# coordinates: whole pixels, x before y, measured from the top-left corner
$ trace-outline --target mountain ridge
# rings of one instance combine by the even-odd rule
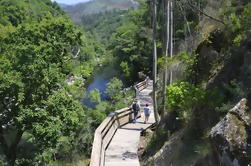
[[[88,15],[96,14],[105,12],[110,11],[116,10],[118,11],[123,10],[127,10],[131,8],[137,8],[139,4],[137,0],[94,0],[87,2],[78,4],[73,6],[66,5],[64,4],[60,4],[61,8],[67,13],[71,15],[72,18],[75,23],[79,23],[81,21],[81,17]]]

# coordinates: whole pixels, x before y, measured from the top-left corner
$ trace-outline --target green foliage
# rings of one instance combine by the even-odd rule
[[[7,132],[14,133],[24,136],[12,143],[19,145],[16,147],[11,147],[4,146],[6,140],[0,139],[1,153],[5,153],[10,147],[13,155],[17,151],[16,165],[36,165],[39,163],[49,163],[55,159],[62,159],[70,161],[80,154],[87,156],[90,152],[93,135],[93,129],[90,122],[95,118],[90,119],[85,116],[87,110],[84,110],[79,101],[74,99],[81,97],[80,88],[84,92],[83,88],[84,78],[88,78],[95,66],[102,62],[93,60],[101,56],[104,50],[100,45],[90,40],[79,31],[74,26],[68,19],[63,16],[62,12],[57,5],[49,0],[29,1],[11,1],[1,0],[0,3],[0,62],[0,100],[3,101],[0,105],[0,114],[5,116],[0,117],[0,136]],[[11,166],[15,159],[7,156],[6,159]],[[29,153],[23,153],[27,146],[31,147]],[[68,82],[69,76],[73,81]],[[13,130],[9,131],[9,128],[13,128]],[[27,134],[31,135],[26,138]],[[78,49],[80,51],[77,56]],[[87,66],[88,62],[92,62]]]
[[[128,62],[124,61],[123,60],[120,64],[120,66],[122,70],[122,71],[127,79],[128,78],[130,77],[132,73],[131,69],[128,64]]]
[[[107,88],[105,93],[106,93],[109,98],[113,101],[116,102],[121,99],[123,94],[122,95],[123,91],[122,93],[123,87],[122,89],[123,84],[122,81],[115,77],[113,78],[112,78],[110,82],[107,84]]]
[[[101,100],[100,93],[98,89],[97,89],[90,91],[89,95],[88,96],[88,98],[91,100],[89,101],[96,104],[101,102]]]
[[[3,26],[10,25],[17,26],[22,23],[27,22],[35,21],[39,21],[45,16],[49,14],[56,16],[62,15],[63,13],[62,11],[57,4],[52,2],[49,0],[32,0],[28,1],[22,0],[14,0],[8,1],[10,0],[1,0],[0,3],[0,24],[5,25]]]
[[[74,16],[79,16],[77,17],[79,20],[79,17],[88,16],[103,13],[116,11],[127,10],[131,8],[134,8],[138,6],[138,4],[133,2],[129,0],[97,0],[95,1],[91,1],[87,3],[80,4],[75,6],[70,6],[64,7],[64,10]],[[78,21],[77,19],[76,21]]]
[[[108,109],[108,113],[109,112],[110,112],[109,110],[116,110],[129,106],[132,102],[135,96],[135,94],[134,90],[130,88],[128,89],[123,89],[123,85],[122,81],[115,77],[111,79],[111,80],[107,85],[106,93],[107,95],[110,99],[109,103],[110,105]]]
[[[189,54],[185,52],[181,52],[175,56],[174,59],[176,59],[180,61],[180,62],[187,63],[189,65],[193,64],[195,60],[195,57],[193,55],[189,55]]]
[[[51,164],[55,160],[65,161],[66,163],[75,162],[81,158],[90,156],[94,130],[110,112],[129,105],[135,95],[132,90],[123,90],[121,81],[115,78],[108,85],[107,93],[110,95],[111,101],[101,101],[99,91],[92,91],[89,97],[97,104],[95,108],[84,108],[77,99],[81,97],[84,92],[84,87],[85,79],[89,78],[97,66],[101,65],[109,58],[109,54],[103,45],[91,39],[91,35],[81,33],[65,16],[56,4],[48,0],[40,0],[36,1],[32,0],[15,0],[11,1],[5,0],[0,0],[0,101],[0,114],[5,116],[0,117],[0,136],[9,131],[9,128],[14,128],[13,132],[23,136],[16,143],[18,147],[10,147],[12,152],[17,152],[16,165],[25,165],[29,166],[43,164]],[[108,28],[109,20],[113,14],[111,14],[100,26],[100,33],[104,33],[108,39],[112,36],[110,33],[105,33]],[[109,32],[113,33],[124,17],[122,13],[127,13],[127,11],[121,12],[120,16],[110,22],[115,24],[113,29]],[[5,142],[1,139],[0,163],[5,161],[1,156],[8,147],[2,147]],[[6,155],[6,160],[10,163],[15,160]]]
[[[251,3],[247,3],[241,10],[241,12],[239,11],[233,11],[233,6],[230,5],[229,8],[226,9],[222,12],[224,13],[228,28],[227,33],[228,37],[230,37],[232,41],[231,41],[233,45],[238,46],[240,46],[241,41],[245,39],[250,33],[251,19]]]
[[[216,107],[216,111],[217,111],[223,114],[227,113],[227,112],[235,106],[237,102],[239,102],[242,98],[246,97],[247,93],[247,92],[244,91],[244,89],[241,84],[236,81],[237,80],[233,80],[228,84],[224,84],[222,89],[225,95],[226,101],[226,102],[220,104],[220,106]]]
[[[117,57],[117,60],[120,67],[119,69],[123,76],[127,82],[132,84],[134,81],[138,79],[137,76],[139,71],[143,71],[145,73],[150,73],[152,64],[151,57],[151,31],[149,27],[149,22],[147,22],[149,18],[147,14],[149,9],[147,5],[143,4],[139,9],[134,11],[130,11],[127,17],[127,21],[124,22],[123,25],[118,28],[113,36],[112,41],[109,48],[111,48],[114,56]]]
[[[241,98],[245,97],[245,96],[247,92],[244,92],[242,85],[235,80],[233,80],[228,84],[224,84],[224,90],[227,92],[225,92],[227,96],[230,100],[231,97],[231,99],[235,98],[236,100],[236,97],[238,102]]]
[[[180,52],[173,57],[172,58],[170,57],[166,57],[164,56],[160,58],[158,58],[158,63],[162,68],[165,64],[165,60],[167,60],[168,67],[176,63],[181,63],[186,66],[187,70],[189,70],[189,69],[195,62],[195,56],[193,55],[194,54],[190,55],[187,53],[183,51],[181,52]]]
[[[197,105],[201,104],[204,101],[206,94],[204,90],[200,88],[198,88],[192,85],[187,82],[180,82],[172,84],[171,85],[167,87],[167,107],[172,110],[176,110],[178,112],[179,116],[180,119],[187,120],[190,118],[192,109]]]
[[[107,84],[107,88],[105,92],[106,94],[109,98],[109,100],[101,100],[100,96],[100,92],[96,89],[90,92],[88,96],[89,100],[96,106],[92,108],[88,108],[88,109],[87,113],[90,120],[91,125],[94,129],[98,127],[101,123],[107,116],[107,115],[116,110],[129,106],[132,102],[135,96],[134,97],[135,93],[132,89],[126,89],[128,90],[123,89],[123,85],[122,81],[115,77],[111,79],[111,81]]]
[[[35,115],[29,112],[25,112],[24,116],[19,116],[19,122],[23,123],[28,122],[33,122],[33,126],[26,124],[25,128],[26,127],[29,131],[30,129],[36,139],[37,144],[43,147],[48,148],[54,148],[56,143],[61,144],[68,143],[68,148],[70,148],[69,142],[73,140],[76,135],[76,131],[81,125],[80,121],[83,117],[83,111],[82,107],[80,103],[67,96],[64,91],[60,92],[60,91],[51,96],[45,101],[43,103],[44,106],[37,113],[33,111]],[[30,120],[36,117],[36,121],[32,121]]]
[[[226,113],[237,104],[232,102],[226,102],[228,103],[223,103],[220,107],[216,107],[216,111],[220,112],[221,113]]]
[[[110,42],[112,35],[110,34],[113,34],[119,26],[123,25],[122,24],[125,20],[125,16],[128,12],[127,10],[123,11],[113,11],[95,14],[90,15],[86,15],[81,18],[81,24],[85,25],[84,26],[84,30],[89,33],[98,41],[99,41],[105,45],[109,45],[109,40]]]
[[[203,89],[199,87],[197,87],[187,82],[177,82],[167,86],[166,92],[167,96],[167,109],[171,112],[175,111],[178,115],[179,116],[175,119],[185,124],[189,122],[191,119],[195,119],[198,121],[207,117],[204,116],[213,116],[220,115],[229,108],[229,104],[225,105],[226,104],[222,104],[226,100],[226,96],[222,93],[222,89],[217,88]]]

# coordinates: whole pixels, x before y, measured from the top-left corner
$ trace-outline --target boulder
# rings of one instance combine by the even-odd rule
[[[251,110],[249,106],[250,105],[247,99],[242,99],[235,107],[231,109],[223,119],[214,127],[212,129],[210,133],[210,138],[214,151],[218,158],[220,165],[227,166],[248,166],[251,162],[250,158],[251,156],[250,151],[251,125]]]

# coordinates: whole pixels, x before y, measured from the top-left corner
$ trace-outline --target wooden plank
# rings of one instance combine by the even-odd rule
[[[102,143],[101,133],[97,132],[95,132],[95,134],[93,144],[91,157],[90,166],[99,166],[100,164],[101,155]]]
[[[104,166],[105,164],[105,149],[102,145],[101,152],[101,156],[99,166]]]
[[[114,123],[106,134],[104,138],[103,139],[103,147],[106,149],[112,138],[116,131],[119,126],[118,127],[118,123]]]
[[[116,115],[112,116],[110,121],[108,122],[106,127],[102,129],[104,130],[101,131],[102,139],[110,129],[115,122],[116,120],[116,116],[114,116]]]
[[[124,116],[126,117],[123,117],[119,119],[120,125],[121,126],[122,126],[129,122],[130,120],[129,116]]]
[[[130,110],[127,111],[120,114],[119,113],[117,119],[119,119],[129,114],[134,113]]]
[[[118,115],[119,114],[127,111],[130,110],[130,107],[128,107],[115,111]]]
[[[99,126],[97,129],[101,131],[105,128],[110,121],[111,119],[111,117],[107,117]]]

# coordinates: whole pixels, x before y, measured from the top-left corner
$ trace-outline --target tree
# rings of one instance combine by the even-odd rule
[[[123,85],[122,81],[115,77],[113,78],[112,78],[110,82],[107,84],[107,88],[105,93],[107,94],[110,99],[114,102],[117,102],[122,98],[123,94],[123,90],[122,92],[123,88],[122,89]]]
[[[101,98],[100,93],[98,89],[94,89],[93,91],[92,89],[88,95],[88,97],[91,103],[97,104],[101,102]]]
[[[148,15],[149,8],[146,4],[142,4],[138,10],[132,11],[128,13],[127,18],[123,25],[118,28],[113,36],[112,41],[110,47],[112,50],[114,56],[117,57],[118,65],[124,79],[130,84],[134,84],[134,82],[138,80],[138,72],[143,72],[147,74],[151,72],[152,61],[150,55],[152,51],[151,40],[152,40],[151,35],[151,28],[149,24],[150,21]]]
[[[165,26],[164,25],[165,33],[164,43],[165,57],[165,65],[163,81],[163,88],[162,93],[163,91],[163,96],[162,100],[163,110],[161,111],[161,115],[163,118],[165,109],[166,101],[166,91],[168,72],[168,56],[169,56],[171,60],[173,56],[173,17],[173,1],[171,0],[165,0],[163,4],[164,6]],[[170,67],[169,78],[169,84],[172,84],[173,80],[173,73],[171,68]]]
[[[169,52],[169,48],[170,32],[170,2],[169,0],[165,0],[163,3],[164,13],[165,22],[163,30],[164,28],[165,30],[164,45],[165,63],[163,77],[163,91],[162,89],[163,95],[162,102],[163,108],[161,112],[161,117],[165,116],[164,115],[166,99],[166,89],[168,73],[168,62],[167,60]]]
[[[16,27],[19,25],[23,23],[27,23],[33,21],[41,21],[43,17],[44,17],[49,14],[48,13],[54,16],[59,16],[63,15],[63,12],[57,4],[56,2],[53,3],[52,1],[48,0],[28,0],[30,1],[22,0],[10,0],[12,1],[6,0],[1,0],[0,3],[0,24],[4,25],[4,26],[8,25],[12,25]]]
[[[173,2],[174,1],[170,0],[170,21],[171,19],[170,24],[170,57],[172,60],[173,56],[173,21],[174,23],[173,16]],[[170,71],[170,80],[169,78],[170,82],[168,83],[172,84],[173,80],[173,72],[171,68]]]
[[[152,18],[153,24],[153,100],[154,112],[155,120],[158,124],[159,122],[159,116],[157,108],[157,47],[156,43],[157,33],[157,1],[155,0],[153,0],[153,14]]]
[[[63,18],[55,19],[49,16],[40,22],[20,26],[11,33],[7,33],[7,35],[0,37],[0,55],[1,59],[0,68],[0,121],[0,146],[3,150],[10,165],[13,166],[16,158],[16,150],[24,132],[29,132],[33,134],[35,141],[41,148],[45,148],[55,147],[57,141],[60,136],[71,136],[71,132],[76,126],[82,116],[83,111],[81,105],[76,101],[70,98],[68,93],[64,89],[66,79],[69,73],[64,67],[72,56],[72,47],[81,45],[81,33],[76,30],[73,25]],[[13,133],[13,140],[9,141],[7,135]]]

